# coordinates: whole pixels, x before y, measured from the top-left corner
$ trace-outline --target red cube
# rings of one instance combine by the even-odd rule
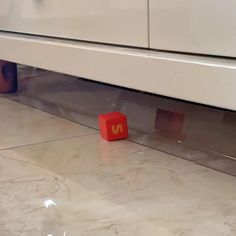
[[[112,141],[122,139],[124,139],[128,137],[128,132],[127,117],[123,114],[119,112],[113,112],[111,113],[99,115],[98,120],[99,118],[99,126],[101,134],[102,137],[108,141]]]

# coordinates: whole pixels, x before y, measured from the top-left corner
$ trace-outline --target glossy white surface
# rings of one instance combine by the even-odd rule
[[[167,0],[150,0],[150,40],[152,48],[185,52],[199,53],[217,55],[236,57],[236,48],[235,44],[236,38],[235,24],[236,20],[235,10],[236,6],[236,2],[233,0],[222,1],[222,0]]]
[[[223,59],[158,52],[146,50],[140,50],[129,48],[92,44],[79,42],[77,43],[65,40],[46,39],[38,37],[34,37],[18,36],[5,33],[0,33],[0,58],[7,60],[50,70],[93,80],[135,89],[181,99],[228,109],[236,110],[236,95],[235,91],[236,83],[236,60]]]
[[[235,225],[236,219],[236,192],[235,188],[236,178],[217,172],[151,149],[127,141],[109,142],[103,141],[97,133],[90,135],[15,148],[0,151],[0,213],[0,236],[77,236],[81,235],[92,236],[113,236],[117,235],[126,236],[134,235],[141,236],[199,236],[234,236],[236,231]],[[38,128],[51,130],[57,128],[52,123],[49,128],[46,124],[39,124]],[[11,133],[7,133],[4,137],[13,140],[12,147],[14,144],[14,138]],[[20,132],[22,131],[17,124],[12,124],[12,128]],[[11,114],[0,106],[0,113]],[[31,138],[41,134],[37,132],[31,132]],[[15,103],[9,102],[8,108],[16,107]],[[28,108],[29,112],[24,114],[30,116],[30,110],[34,113],[34,109]],[[5,120],[5,125],[9,122]]]
[[[147,0],[67,0],[69,1],[61,0],[52,1],[50,0],[6,0],[1,1],[0,16],[0,29],[3,30],[15,31],[42,35],[46,35],[59,37],[110,43],[147,47],[148,45],[148,19]]]

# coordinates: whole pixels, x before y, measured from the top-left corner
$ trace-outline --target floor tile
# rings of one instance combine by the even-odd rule
[[[82,137],[40,144],[0,151],[0,215],[1,236],[17,235],[26,236],[30,235],[77,236],[113,236],[117,235],[126,236],[158,236],[230,236],[236,235],[236,178],[157,151],[128,141],[106,142],[96,135]]]
[[[97,133],[97,131],[75,123],[66,120],[43,112],[20,104],[9,100],[4,98],[0,98],[0,128],[1,132],[0,141],[0,149],[37,143],[41,142],[45,142],[53,140],[58,139],[90,134]]]
[[[43,70],[24,66],[19,66],[18,92],[7,96],[8,98],[38,109],[93,128],[98,129],[97,122],[97,115],[113,111],[119,111],[127,115],[127,119],[129,128],[129,140],[200,164],[222,172],[236,176],[236,164],[235,160],[236,152],[235,140],[236,128],[236,113],[219,109],[162,97],[98,83],[68,75]]]

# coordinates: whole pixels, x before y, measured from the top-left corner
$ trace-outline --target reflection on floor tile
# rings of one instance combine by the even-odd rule
[[[0,151],[0,165],[2,170],[0,174],[1,192],[0,210],[2,214],[0,221],[1,229],[1,236],[17,235],[26,236],[30,235],[39,236],[43,235],[96,236],[134,235],[139,236],[174,236],[178,235],[189,236],[234,236],[236,231],[236,191],[234,187],[236,183],[236,178],[160,152],[126,141],[122,141],[109,143],[103,140],[97,135],[91,135],[82,137]]]
[[[4,98],[0,98],[0,128],[1,132],[0,141],[0,149],[8,148],[36,143],[41,142],[45,142],[57,139],[72,137],[97,133],[97,131],[66,120],[43,112],[20,104],[9,100]]]
[[[176,142],[173,140],[164,137],[157,133],[151,134],[147,134],[140,132],[134,131],[130,132],[132,138],[129,139],[136,143],[144,145],[148,147],[168,153],[184,159],[206,167],[236,176],[236,163],[235,159],[229,156],[225,156],[211,150],[203,150],[189,145],[185,145],[182,141]]]
[[[236,138],[236,113],[198,105],[152,95],[97,83],[65,75],[28,67],[19,66],[19,92],[7,97],[16,101],[88,126],[97,129],[97,118],[98,114],[114,111],[120,111],[127,115],[130,131],[130,140],[195,162],[236,176],[236,163],[234,159],[236,156],[236,147],[234,143]]]

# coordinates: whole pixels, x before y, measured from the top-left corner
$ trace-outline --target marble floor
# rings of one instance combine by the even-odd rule
[[[97,130],[80,125],[9,100],[5,98],[0,98],[0,190],[0,236],[7,236],[141,236],[236,236],[236,178],[193,163],[129,141],[107,142],[101,139]]]
[[[17,102],[40,110],[84,125],[96,130],[98,129],[97,122],[97,115],[113,111],[119,111],[127,115],[129,128],[129,140],[136,143],[167,153],[228,174],[236,176],[236,147],[235,143],[236,135],[236,113],[234,112],[200,105],[144,93],[137,91],[133,91],[122,88],[94,82],[80,78],[22,65],[18,65],[18,92],[3,96]],[[177,111],[178,117],[174,123],[170,114]],[[34,137],[33,143],[39,139],[41,135]],[[45,131],[40,128],[40,133]],[[16,138],[19,143],[19,135]],[[57,127],[53,132],[57,132]],[[22,132],[27,132],[24,128]]]

